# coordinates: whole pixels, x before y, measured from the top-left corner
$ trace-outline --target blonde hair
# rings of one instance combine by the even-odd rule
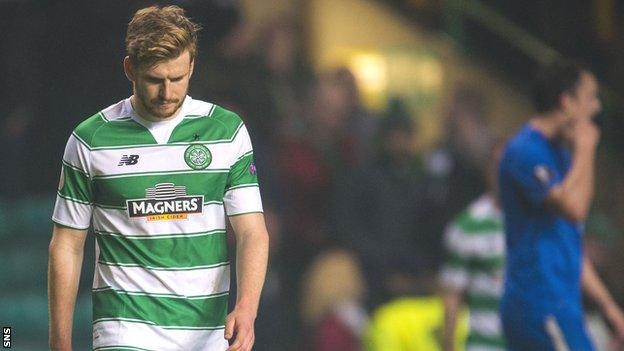
[[[150,67],[156,64],[167,60],[176,58],[186,50],[190,53],[191,62],[195,58],[197,47],[197,33],[201,27],[186,17],[184,10],[177,6],[168,6],[160,8],[156,6],[151,6],[137,11],[129,23],[125,41],[127,54],[133,64],[139,67]]]
[[[364,297],[366,287],[360,264],[353,254],[348,251],[340,249],[334,249],[323,253],[317,257],[307,271],[304,278],[302,296],[302,316],[305,323],[309,325],[315,324],[327,313],[338,304],[350,301],[360,302]]]

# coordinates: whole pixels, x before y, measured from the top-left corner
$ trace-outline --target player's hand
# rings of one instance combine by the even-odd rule
[[[235,307],[233,311],[227,316],[225,327],[225,338],[230,342],[230,346],[226,351],[251,351],[255,340],[254,328],[255,314],[250,311],[243,308]]]
[[[614,335],[614,343],[615,349],[620,350],[624,345],[624,314],[616,304],[611,304],[605,308],[603,312],[605,317],[608,321],[612,327]]]
[[[600,131],[598,127],[590,120],[583,120],[575,123],[572,127],[572,142],[575,150],[582,150],[593,151],[597,145],[600,137]]]

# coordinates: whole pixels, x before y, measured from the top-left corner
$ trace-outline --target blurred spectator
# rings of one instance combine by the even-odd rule
[[[371,291],[371,304],[376,305],[392,295],[401,295],[409,293],[416,293],[426,285],[423,280],[431,270],[434,261],[432,243],[422,229],[422,213],[424,202],[422,194],[422,172],[414,147],[416,132],[412,119],[398,103],[381,122],[379,133],[379,151],[370,163],[351,171],[342,172],[335,185],[333,209],[334,230],[336,238],[355,250],[363,262]]]
[[[293,19],[282,17],[274,20],[263,30],[255,48],[253,58],[258,68],[258,80],[253,87],[253,94],[245,98],[254,110],[254,119],[251,123],[251,127],[256,130],[259,136],[269,138],[289,132],[300,127],[303,113],[302,107],[312,76],[312,72],[306,60],[305,53],[301,44],[301,30]]]
[[[351,167],[357,166],[370,159],[370,155],[374,152],[373,143],[377,126],[377,122],[370,113],[362,104],[354,75],[348,68],[342,67],[328,73],[321,80],[310,109],[313,113],[308,121],[308,128],[312,133],[313,140],[321,148],[324,140],[328,144],[339,144],[334,146],[338,155],[327,155],[331,163],[338,163],[332,168],[339,169],[346,166]]]
[[[487,111],[487,102],[484,96],[473,88],[461,86],[454,93],[450,102],[448,114],[444,122],[445,134],[440,145],[425,156],[425,163],[429,179],[427,187],[429,230],[434,231],[437,237],[441,237],[442,231],[450,219],[454,217],[472,201],[485,191],[485,183],[481,171],[483,164],[487,161],[490,132],[486,117]]]
[[[357,166],[368,160],[373,149],[373,139],[375,135],[377,121],[373,118],[371,114],[361,103],[354,75],[346,68],[339,68],[320,76],[312,87],[304,108],[305,112],[299,123],[299,129],[290,129],[291,134],[285,134],[283,138],[286,142],[305,143],[315,150],[328,166],[332,174],[343,169]]]
[[[311,90],[307,101],[304,116],[297,122],[298,128],[282,129],[273,164],[277,170],[284,199],[288,231],[294,234],[285,240],[286,252],[293,267],[304,267],[311,257],[318,253],[322,248],[332,244],[332,240],[328,237],[329,227],[328,221],[329,213],[328,199],[331,199],[333,186],[336,174],[359,163],[359,158],[373,141],[365,130],[372,128],[373,121],[359,102],[355,82],[350,72],[340,69],[321,76]],[[293,275],[298,276],[300,271]]]
[[[308,331],[307,350],[314,351],[356,351],[361,350],[360,340],[368,321],[368,317],[364,308],[363,303],[366,292],[366,288],[361,267],[355,256],[348,251],[340,249],[333,249],[320,254],[314,261],[305,274],[303,280],[302,315],[304,323]]]
[[[474,201],[448,225],[445,234],[445,241],[447,252],[447,259],[440,275],[440,280],[445,311],[443,347],[445,351],[456,350],[454,337],[460,309],[465,299],[470,313],[469,325],[470,331],[466,346],[466,351],[483,350],[504,350],[505,345],[498,310],[499,303],[503,287],[503,278],[505,254],[505,240],[502,215],[498,199],[497,182],[497,172],[503,145],[499,143],[490,148],[491,161],[484,170],[483,174],[489,190]]]
[[[364,338],[365,351],[441,351],[441,333],[444,310],[441,299],[434,296],[426,297],[409,297],[396,299],[381,306],[374,312]],[[460,316],[460,322],[456,331],[456,345],[463,345],[466,337],[467,325],[465,311]]]

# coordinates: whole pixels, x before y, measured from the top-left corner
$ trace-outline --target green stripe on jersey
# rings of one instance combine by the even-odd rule
[[[447,255],[446,264],[447,266],[452,268],[469,270],[472,262],[470,258],[466,256],[460,255],[455,252],[448,252]]]
[[[91,148],[106,146],[135,145],[140,144],[157,144],[151,133],[143,126],[131,119],[127,120],[116,120],[111,122],[106,121],[100,112],[81,123],[74,131],[77,136]]]
[[[471,269],[482,272],[487,273],[495,273],[503,269],[504,264],[505,260],[505,256],[500,256],[480,257],[476,257],[472,259],[471,265]]]
[[[496,296],[472,293],[468,293],[467,301],[470,311],[479,310],[497,311],[499,308],[500,299]]]
[[[458,218],[454,223],[464,234],[471,235],[471,234],[478,235],[499,234],[502,229],[503,231],[503,225],[501,221],[492,218],[488,218],[478,219],[472,216],[469,211],[464,211]]]
[[[109,121],[105,119],[101,112],[90,117],[77,126],[74,131],[75,135],[90,149],[98,149],[158,145],[150,132],[142,125],[131,119],[119,118]],[[210,117],[184,119],[174,129],[168,143],[213,142],[231,142],[242,127],[243,123],[239,116],[232,112],[215,105],[213,113]]]
[[[251,166],[254,162],[253,153],[249,153],[242,157],[232,166],[228,175],[227,183],[226,187],[230,188],[246,184],[257,184],[258,182],[256,171],[252,173]]]
[[[89,178],[86,173],[63,161],[62,169],[63,167],[63,175],[62,186],[59,190],[59,194],[62,197],[67,199],[78,200],[78,202],[89,203],[92,201],[92,190]]]
[[[139,199],[146,198],[146,189],[151,188],[160,183],[173,183],[177,186],[185,186],[188,196],[204,196],[204,202],[215,201],[222,201],[227,179],[227,170],[190,170],[182,172],[167,172],[140,174],[140,173],[111,178],[94,178],[93,183],[94,195],[97,200],[97,204],[110,207],[126,207],[126,200]]]
[[[242,122],[242,119],[235,113],[219,106],[215,106],[215,107],[210,118],[212,120],[220,123],[227,130],[231,131],[229,135],[233,135],[235,130],[237,130]]]
[[[240,130],[243,124],[239,117],[232,113],[228,118],[205,117],[193,119],[186,119],[176,126],[169,139],[169,143],[200,142],[231,142]]]
[[[93,294],[93,319],[97,320],[101,318],[127,318],[141,320],[159,326],[179,327],[212,328],[224,325],[227,311],[228,299],[228,294],[219,295],[201,299],[193,299],[162,297],[128,294],[120,291],[108,290],[95,290]]]
[[[138,266],[155,269],[197,269],[227,263],[227,244],[225,230],[216,232],[210,232],[205,235],[158,238],[154,239],[147,236],[140,238],[135,237],[129,238],[119,235],[97,233],[96,238],[100,251],[99,261],[104,264]]]
[[[83,142],[87,145],[84,146],[90,147],[92,137],[99,128],[108,123],[101,112],[98,112],[85,120],[78,125],[74,130],[75,135]]]
[[[88,149],[97,149],[156,146],[158,144],[147,128],[128,117],[115,118],[111,121],[107,120],[101,111],[80,123],[74,130],[74,134]],[[167,143],[185,144],[198,143],[231,143],[243,126],[243,122],[237,114],[216,105],[209,116],[184,119],[175,127]]]
[[[90,146],[93,148],[111,146],[131,145],[142,144],[156,144],[156,141],[148,129],[131,119],[131,120],[114,121],[107,124],[98,129],[91,139]]]

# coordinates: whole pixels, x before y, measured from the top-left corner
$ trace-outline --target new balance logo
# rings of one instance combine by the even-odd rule
[[[133,165],[134,165],[138,163],[139,155],[123,155],[118,165],[119,166],[128,165],[126,166]]]

